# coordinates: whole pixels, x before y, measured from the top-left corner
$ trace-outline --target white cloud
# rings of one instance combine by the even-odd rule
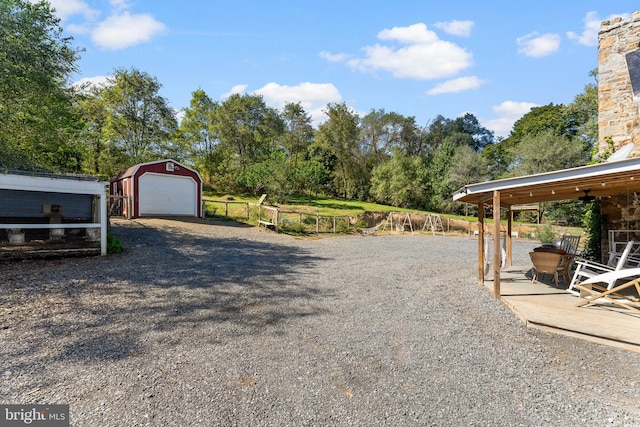
[[[103,87],[109,84],[109,78],[112,76],[107,76],[101,75],[103,76],[86,77],[79,80],[71,85],[76,88],[81,90],[88,91],[92,88],[98,88]]]
[[[267,105],[273,108],[281,109],[288,103],[299,103],[304,109],[307,114],[311,117],[312,123],[315,127],[327,119],[323,112],[328,103],[336,103],[342,101],[342,97],[339,91],[333,84],[327,83],[316,83],[304,82],[294,86],[282,85],[272,82],[253,92],[257,95],[261,95]],[[222,98],[225,98],[234,93],[243,93],[247,87],[246,85],[236,85]]]
[[[101,12],[92,8],[83,0],[49,0],[52,6],[56,11],[56,15],[63,21],[75,18],[73,22],[65,22],[65,29],[71,33],[82,34],[91,33],[91,37],[94,43],[103,48],[115,50],[130,47],[142,43],[147,42],[160,33],[165,29],[165,25],[148,14],[132,14],[128,11],[130,7],[129,0],[110,0],[111,14],[105,21],[97,22]],[[34,2],[39,0],[28,0]]]
[[[129,4],[128,0],[110,0],[109,2],[114,9],[115,11],[120,12],[129,8]]]
[[[598,35],[601,23],[603,20],[599,18],[598,14],[594,11],[589,11],[583,19],[584,27],[582,33],[578,34],[574,32],[567,32],[567,36],[569,39],[577,41],[579,44],[590,47],[597,46],[598,42]],[[624,20],[628,19],[630,15],[627,13],[622,13],[620,14],[613,14],[609,16],[609,20],[619,17]]]
[[[391,29],[383,29],[378,35],[379,40],[394,40],[406,44],[430,44],[438,41],[439,39],[435,32],[428,30],[427,26],[423,23],[417,23],[419,24],[414,24],[407,27],[394,27]]]
[[[316,83],[304,82],[294,86],[280,85],[276,83],[269,83],[262,88],[255,91],[256,94],[262,95],[266,104],[279,109],[284,107],[286,103],[299,103],[311,118],[314,125],[317,125],[326,120],[326,118],[323,111],[328,103],[336,103],[342,101],[342,97],[339,91],[333,84],[327,83]]]
[[[475,25],[473,21],[465,20],[466,21],[453,20],[455,21],[442,22],[438,22],[434,24],[434,26],[441,29],[447,33],[458,36],[463,37],[470,37],[472,29]]]
[[[382,30],[378,35],[379,40],[391,42],[385,45],[378,44],[364,47],[365,57],[355,58],[345,54],[339,54],[335,55],[328,52],[322,52],[321,56],[328,60],[339,61],[344,61],[353,69],[363,72],[387,71],[397,78],[426,79],[434,79],[450,77],[467,68],[473,64],[472,54],[465,49],[453,43],[441,40],[436,33],[428,29],[423,22],[409,26]],[[395,46],[393,42],[399,43],[407,46],[401,47]]]
[[[100,75],[102,76],[86,77],[81,79],[76,82],[75,84],[89,84],[93,85],[98,86],[106,85],[108,83],[110,76]]]
[[[537,104],[525,102],[505,101],[498,105],[493,107],[492,111],[499,117],[491,120],[480,120],[483,126],[492,131],[493,131],[496,137],[507,137],[510,133],[515,122],[530,111],[533,108],[538,106]]]
[[[540,35],[536,32],[534,32],[522,37],[517,38],[517,43],[519,47],[518,52],[524,55],[537,58],[547,56],[556,52],[559,48],[561,39],[559,35],[550,33]]]
[[[98,16],[100,12],[92,8],[85,2],[81,0],[49,0],[49,2],[56,12],[55,13],[57,17],[64,21],[75,15],[82,15],[83,18],[89,20],[93,20]],[[34,3],[38,0],[29,0]]]
[[[92,34],[92,40],[99,46],[107,49],[114,50],[122,49],[146,42],[156,35],[160,33],[165,29],[165,25],[158,21],[148,14],[137,14],[133,15],[128,12],[124,12],[119,15],[113,15],[100,23]]]
[[[444,82],[437,85],[433,88],[426,92],[429,95],[437,95],[447,93],[457,93],[465,91],[470,89],[474,89],[480,86],[487,81],[482,80],[475,76],[468,76],[455,79]]]
[[[321,51],[319,54],[320,57],[328,61],[329,62],[343,62],[347,60],[350,56],[350,55],[344,53],[336,54],[332,54],[329,52],[325,51]]]
[[[240,94],[244,93],[248,85],[244,84],[240,85],[236,85],[232,87],[229,91],[221,95],[221,99],[225,99],[234,94]]]

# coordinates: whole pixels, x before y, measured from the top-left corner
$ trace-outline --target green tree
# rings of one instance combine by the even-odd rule
[[[174,150],[172,139],[177,128],[177,122],[174,111],[170,108],[166,99],[158,94],[161,86],[158,80],[147,73],[134,68],[129,70],[123,69],[117,69],[113,75],[108,78],[108,84],[103,87],[100,93],[107,111],[103,136],[116,147],[123,149],[128,159],[132,164],[154,160],[158,157],[165,157],[169,154],[180,153],[180,149]]]
[[[210,168],[215,164],[214,159],[215,150],[219,140],[216,133],[215,126],[216,111],[220,107],[218,103],[212,100],[201,88],[193,92],[189,107],[184,110],[184,115],[179,128],[181,136],[189,147],[189,158],[194,165],[204,176],[207,181],[211,181],[215,171]]]
[[[525,137],[511,153],[513,160],[513,168],[510,172],[512,176],[519,176],[543,173],[551,171],[571,168],[586,165],[590,157],[589,151],[580,138],[565,135],[561,136],[557,135],[550,129],[537,134]],[[562,219],[576,224],[583,213],[583,208],[578,201],[564,201],[562,202],[541,202],[538,221],[542,222],[542,216],[546,215],[551,219]]]
[[[369,180],[366,175],[358,143],[359,121],[358,115],[343,103],[338,104],[329,104],[325,112],[329,119],[319,127],[316,140],[321,146],[326,148],[335,156],[336,162],[335,167],[332,171],[332,176],[334,183],[334,190],[337,194],[346,199],[363,198],[366,194]]]
[[[526,137],[539,134],[543,132],[548,132],[557,135],[576,135],[576,120],[569,114],[565,106],[561,104],[550,104],[544,106],[532,108],[528,113],[514,123],[514,126],[508,138],[514,140],[516,145]]]
[[[576,136],[580,137],[587,148],[597,153],[598,129],[598,97],[597,74],[597,69],[592,71],[588,74],[595,78],[596,84],[590,83],[584,86],[584,91],[576,96],[571,104],[567,105],[567,113],[575,119],[576,132]]]
[[[402,132],[406,123],[406,119],[402,116],[396,113],[387,113],[382,109],[377,110],[372,110],[360,120],[360,141],[361,151],[371,156],[375,159],[386,159],[391,153],[391,148],[401,146]]]
[[[78,171],[80,167],[80,152],[73,144],[78,127],[72,104],[74,91],[68,87],[68,79],[76,71],[80,51],[71,45],[72,38],[61,35],[63,31],[48,2],[42,1],[36,3],[22,0],[0,0],[0,68],[2,75],[0,79],[0,167],[58,171]]]
[[[376,202],[404,208],[421,206],[424,193],[421,189],[422,187],[420,178],[424,171],[424,165],[421,158],[417,156],[406,156],[398,150],[395,150],[390,160],[377,166],[373,169],[371,181],[371,194]]]
[[[319,193],[329,180],[329,171],[325,168],[323,164],[315,160],[305,160],[295,165],[292,171],[290,183],[297,193],[301,194],[305,193],[309,195]]]
[[[127,166],[129,162],[123,148],[109,143],[108,139],[104,136],[108,110],[105,105],[101,92],[102,88],[98,86],[88,86],[81,89],[80,93],[76,98],[76,110],[82,124],[79,138],[83,152],[82,171],[86,173],[108,179],[116,172]]]
[[[283,142],[288,154],[290,160],[290,164],[294,167],[304,158],[308,149],[314,138],[314,130],[311,124],[311,117],[307,114],[302,106],[298,103],[287,103],[284,108],[282,115],[285,128],[284,133]]]
[[[425,136],[425,132],[421,129],[420,129],[416,123],[415,117],[404,117],[400,133],[400,137],[397,146],[406,156],[425,156],[428,154],[429,150]]]
[[[236,185],[244,181],[236,178],[243,176],[247,167],[267,161],[274,151],[283,149],[282,141],[284,130],[283,120],[275,109],[266,106],[261,96],[233,94],[216,109],[213,130],[219,141],[215,149],[216,153],[213,157],[214,164],[209,166],[216,171],[216,179],[227,186],[232,186],[235,180],[236,186],[230,189],[243,190]]]
[[[586,165],[590,156],[583,143],[577,138],[565,135],[557,135],[552,129],[525,136],[519,144],[514,148],[510,154],[513,160],[510,176],[520,176],[540,173]]]
[[[453,122],[453,127],[454,131],[469,136],[469,138],[465,138],[466,144],[470,146],[474,151],[479,152],[485,147],[494,142],[494,136],[493,132],[483,127],[472,113],[467,113],[462,116],[457,118]]]

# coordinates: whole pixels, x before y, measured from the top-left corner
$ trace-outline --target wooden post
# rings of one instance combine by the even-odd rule
[[[485,262],[484,255],[484,242],[485,238],[484,231],[484,219],[485,213],[484,209],[484,205],[482,202],[478,204],[478,276],[480,284],[484,284],[484,266]]]
[[[228,203],[229,202],[225,201],[225,216],[227,217],[229,216]]]
[[[251,219],[250,218],[250,206],[249,202],[246,202],[246,206],[247,220]]]
[[[501,261],[500,228],[500,192],[496,190],[493,195],[493,208],[494,230],[493,262],[494,276],[494,299],[500,299],[500,271]]]
[[[508,220],[507,227],[507,235],[506,239],[507,249],[507,266],[512,266],[512,231],[513,211],[511,210],[511,206],[509,206],[508,209],[507,222]]]
[[[316,214],[316,234],[319,234],[319,216],[320,215]]]
[[[336,218],[337,217],[333,216],[333,232],[335,235],[336,231]]]

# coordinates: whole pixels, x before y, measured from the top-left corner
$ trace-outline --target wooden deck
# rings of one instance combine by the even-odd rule
[[[578,297],[566,292],[566,285],[561,282],[559,288],[555,288],[550,275],[546,275],[543,282],[531,283],[530,267],[509,267],[501,271],[501,299],[527,326],[561,334],[577,337],[598,343],[640,353],[640,315],[624,308],[618,308],[611,304],[599,304],[582,307],[575,307]],[[491,292],[493,292],[493,278],[484,282]]]

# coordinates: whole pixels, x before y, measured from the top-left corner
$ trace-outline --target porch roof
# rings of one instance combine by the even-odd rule
[[[518,204],[528,204],[549,201],[577,199],[585,194],[585,190],[589,190],[589,196],[609,196],[636,192],[640,193],[640,157],[626,159],[532,175],[484,182],[465,186],[454,193],[452,200],[473,204],[490,202],[495,191],[499,191],[501,195],[501,204],[507,206]]]

